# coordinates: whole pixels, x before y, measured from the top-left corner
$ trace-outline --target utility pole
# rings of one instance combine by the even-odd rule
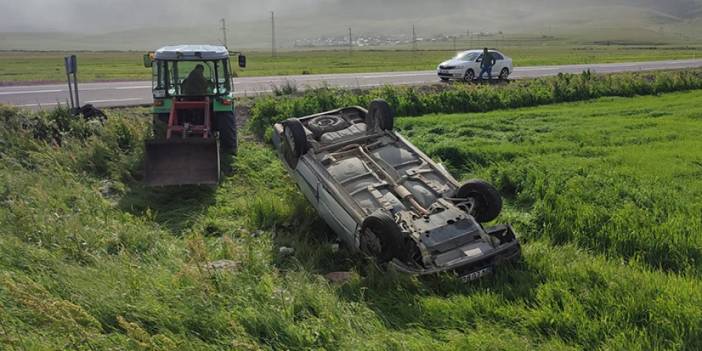
[[[226,22],[225,18],[222,18],[221,21],[221,28],[223,36],[223,45],[226,47],[228,47],[227,34]]]
[[[348,35],[349,55],[351,55],[353,46],[352,31],[351,27],[349,27],[348,30]]]
[[[276,47],[276,39],[275,26],[275,22],[274,11],[271,11],[271,18],[272,38],[272,57],[276,58],[275,57],[277,56]]]
[[[413,25],[412,28],[412,45],[413,51],[416,51],[417,49],[417,40],[415,28],[415,25]]]
[[[455,52],[457,48],[456,45],[456,36],[454,36],[452,37],[453,45],[453,49]]]

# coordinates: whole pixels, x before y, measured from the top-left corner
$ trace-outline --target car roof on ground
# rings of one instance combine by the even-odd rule
[[[175,45],[173,46],[166,46],[159,49],[155,52],[154,58],[158,60],[214,60],[225,59],[229,57],[229,53],[227,48],[223,46],[209,45]]]

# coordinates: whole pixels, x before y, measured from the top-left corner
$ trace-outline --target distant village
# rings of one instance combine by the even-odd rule
[[[404,46],[416,43],[450,42],[455,39],[478,39],[491,37],[502,36],[502,32],[494,33],[488,33],[482,32],[474,33],[468,32],[455,35],[439,34],[429,37],[412,36],[411,34],[391,35],[361,34],[357,36],[353,35],[324,36],[313,38],[307,38],[294,41],[294,48],[312,48],[335,47],[346,47],[350,46],[357,47],[390,46]]]

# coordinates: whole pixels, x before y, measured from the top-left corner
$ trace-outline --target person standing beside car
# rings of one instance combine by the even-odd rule
[[[487,73],[490,81],[492,81],[492,69],[496,62],[495,58],[493,56],[488,50],[488,48],[484,48],[481,63],[481,71],[479,77],[480,80],[482,80],[485,73]]]

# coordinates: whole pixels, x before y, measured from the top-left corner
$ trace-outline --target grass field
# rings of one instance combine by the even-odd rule
[[[481,177],[496,183],[507,203],[498,221],[513,222],[524,245],[524,261],[471,285],[447,275],[422,280],[379,271],[365,260],[331,248],[333,237],[291,182],[269,146],[245,134],[239,158],[232,164],[237,172],[216,189],[182,188],[178,192],[145,189],[139,185],[142,140],[149,129],[146,109],[112,110],[106,126],[73,120],[58,111],[39,118],[0,109],[0,204],[0,345],[9,350],[44,349],[256,350],[260,349],[425,350],[652,350],[656,349],[697,350],[702,348],[702,180],[702,105],[702,90],[648,97],[615,98],[494,112],[400,118],[396,123],[402,133],[435,158],[440,159],[461,179]],[[323,273],[350,269],[356,276],[342,287],[326,283]],[[207,262],[229,259],[230,269],[212,269]],[[278,255],[280,245],[296,248],[292,257]]]
[[[282,51],[276,59],[266,52],[255,52],[247,53],[249,67],[240,72],[240,76],[255,76],[369,72],[433,70],[438,63],[451,57],[456,53],[452,50],[410,51],[379,50],[371,51],[355,51],[350,55],[345,49],[336,51]],[[672,46],[650,46],[646,47],[626,46],[538,46],[500,47],[505,53],[513,58],[516,66],[619,62],[682,59],[689,59],[700,56],[700,47]],[[63,58],[67,53],[55,52],[0,52],[0,84],[10,84],[20,82],[38,82],[65,81]],[[150,80],[150,70],[143,67],[142,52],[79,52],[79,80],[84,81],[125,80]],[[499,42],[486,44],[492,46],[499,46]]]

